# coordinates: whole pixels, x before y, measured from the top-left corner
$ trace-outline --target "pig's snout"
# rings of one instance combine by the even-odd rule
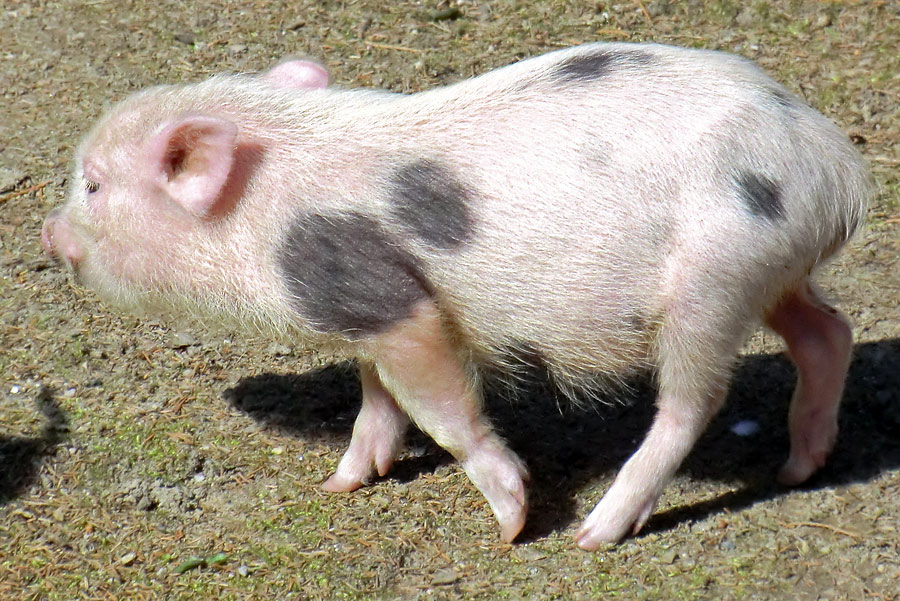
[[[84,251],[68,221],[62,213],[61,209],[54,209],[47,217],[43,225],[41,235],[41,242],[47,253],[62,260],[68,265],[74,268],[84,259]]]

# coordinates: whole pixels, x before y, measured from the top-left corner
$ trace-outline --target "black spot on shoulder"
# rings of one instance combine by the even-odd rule
[[[762,175],[744,171],[735,178],[739,194],[751,214],[772,220],[785,218],[784,209],[782,202],[781,191],[779,184]]]
[[[391,179],[390,194],[392,215],[407,229],[422,241],[436,249],[453,250],[472,237],[474,222],[470,207],[471,195],[469,189],[456,179],[449,170],[430,160],[422,160],[405,165],[397,170]]]
[[[554,68],[553,75],[557,81],[568,83],[590,83],[603,78],[607,76],[619,67],[637,67],[650,65],[656,60],[652,54],[640,50],[602,49],[591,53],[579,54],[563,60]]]
[[[415,304],[430,296],[430,289],[422,274],[417,260],[386,233],[374,219],[358,214],[345,214],[329,216],[315,214],[301,217],[289,229],[278,254],[278,262],[295,310],[311,322],[316,330],[327,333],[342,333],[352,338],[379,332],[393,324],[410,316]]]

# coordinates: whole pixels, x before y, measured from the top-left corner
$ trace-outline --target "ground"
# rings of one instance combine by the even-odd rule
[[[215,1],[200,3],[151,0],[56,2],[6,0],[0,9],[0,475],[0,599],[45,600],[98,599],[888,599],[900,599],[900,223],[900,2],[848,2],[623,0],[617,3],[540,0],[532,2]],[[577,550],[572,535],[638,442],[652,414],[652,393],[639,385],[626,402],[580,409],[555,402],[551,392],[537,386],[513,402],[492,394],[487,410],[533,473],[529,525],[515,545],[502,544],[489,508],[455,463],[421,435],[413,435],[393,474],[353,494],[325,494],[318,487],[336,465],[348,441],[360,391],[351,365],[329,366],[328,358],[272,341],[168,330],[160,323],[112,314],[89,293],[70,285],[62,270],[42,254],[38,236],[44,215],[63,199],[74,145],[107,104],[149,84],[202,79],[215,71],[260,71],[288,54],[321,58],[340,86],[373,86],[411,94],[556,48],[596,40],[653,41],[731,51],[747,56],[846,129],[871,164],[878,189],[864,230],[818,278],[826,292],[852,318],[857,344],[841,417],[842,433],[829,466],[800,490],[775,486],[773,476],[787,452],[785,419],[794,373],[773,334],[759,333],[745,346],[726,409],[693,451],[641,535],[593,554]]]

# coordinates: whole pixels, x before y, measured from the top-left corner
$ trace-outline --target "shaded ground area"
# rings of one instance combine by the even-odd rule
[[[900,575],[900,293],[900,2],[599,2],[338,2],[99,2],[5,2],[0,9],[0,434],[0,599],[601,599],[898,599]],[[802,489],[778,488],[772,477],[787,454],[786,414],[794,373],[772,334],[758,333],[748,344],[733,383],[729,403],[691,454],[641,536],[592,555],[577,550],[571,536],[643,435],[652,416],[652,386],[639,380],[605,405],[581,409],[554,402],[555,394],[539,381],[511,399],[498,388],[487,400],[490,417],[532,470],[530,519],[518,545],[500,545],[491,511],[449,456],[420,434],[414,434],[392,474],[351,495],[329,495],[318,490],[345,450],[360,398],[353,367],[270,341],[171,331],[156,323],[111,314],[88,293],[70,286],[61,271],[42,255],[38,237],[43,216],[62,199],[74,146],[106,104],[146,85],[202,78],[219,70],[261,71],[285,55],[309,55],[325,60],[337,85],[378,87],[409,93],[458,80],[530,56],[577,43],[610,39],[662,42],[727,50],[750,57],[846,129],[870,161],[879,188],[866,229],[819,279],[853,321],[858,342],[846,393],[837,448],[829,465]]]

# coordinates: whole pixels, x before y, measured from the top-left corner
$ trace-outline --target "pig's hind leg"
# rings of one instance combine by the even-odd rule
[[[335,473],[322,485],[323,489],[333,492],[343,492],[355,490],[367,483],[376,474],[382,477],[387,473],[399,451],[409,422],[408,418],[398,406],[391,395],[382,385],[373,366],[367,363],[360,363],[360,373],[362,392],[362,407],[355,422],[349,447],[342,458]]]
[[[651,514],[660,495],[711,419],[723,404],[734,358],[749,326],[743,316],[735,314],[719,291],[728,290],[716,282],[693,282],[683,279],[672,287],[681,293],[671,295],[657,340],[658,382],[657,412],[649,432],[638,449],[620,470],[613,484],[576,533],[577,545],[588,550],[598,549],[602,544],[616,542],[626,535],[637,533]]]
[[[845,317],[822,300],[808,282],[804,282],[800,287],[783,299],[767,317],[766,323],[785,340],[790,358],[796,364],[798,380],[791,402],[789,416],[790,450],[789,458],[778,474],[778,480],[785,485],[795,485],[804,481],[823,465],[834,444],[838,432],[837,416],[853,346],[852,331]]]
[[[502,539],[508,542],[513,540],[523,527],[526,516],[525,480],[528,474],[522,462],[491,429],[480,412],[480,392],[475,378],[466,371],[464,360],[447,338],[439,311],[429,300],[419,304],[412,317],[379,335],[375,344],[376,367],[380,380],[415,424],[460,461],[470,479],[486,498],[500,525]]]

